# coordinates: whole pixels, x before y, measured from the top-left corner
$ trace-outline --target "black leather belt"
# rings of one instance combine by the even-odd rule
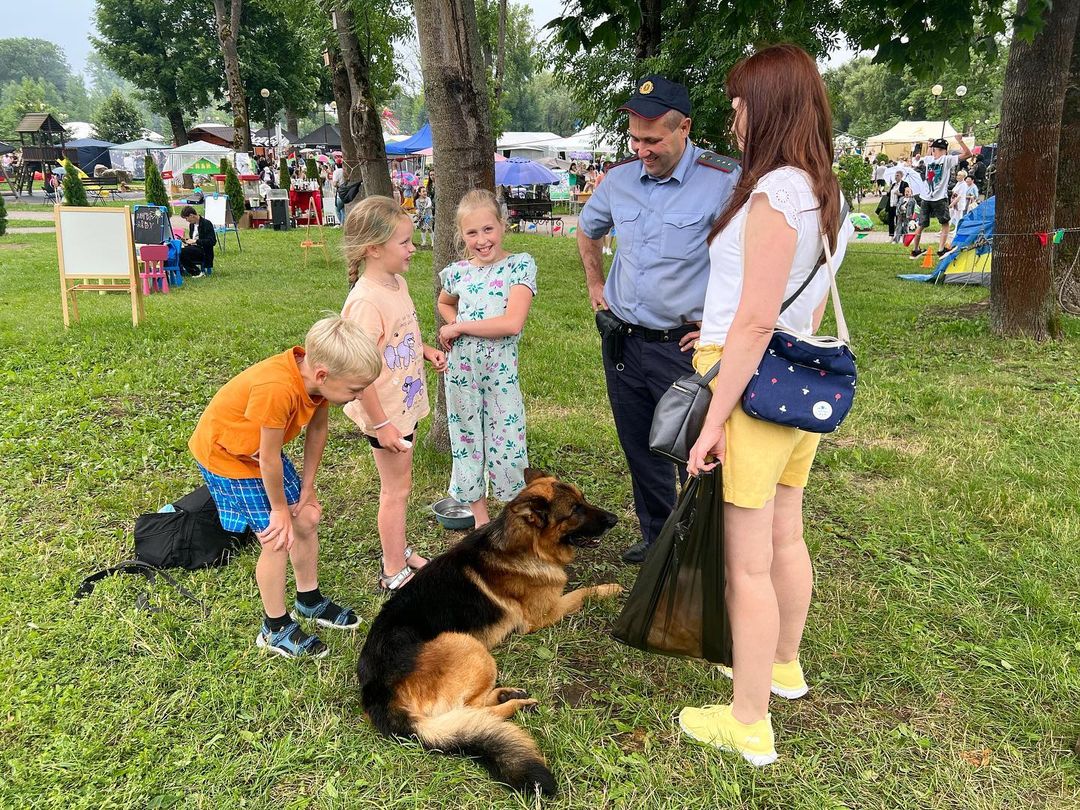
[[[624,322],[624,334],[628,336],[635,336],[647,342],[668,342],[677,341],[686,335],[701,328],[695,324],[686,324],[682,326],[665,330],[650,329],[639,325]]]

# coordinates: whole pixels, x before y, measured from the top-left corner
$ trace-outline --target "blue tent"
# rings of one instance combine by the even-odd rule
[[[432,147],[432,138],[430,124],[425,124],[419,131],[405,140],[399,142],[386,144],[386,151],[387,155],[401,156],[411,154]]]
[[[988,286],[990,282],[992,247],[995,220],[996,198],[990,197],[973,209],[960,220],[952,240],[953,249],[942,256],[931,274],[906,274],[898,276],[904,280],[924,281],[951,284],[979,284]]]
[[[93,177],[95,165],[102,165],[106,168],[112,168],[109,150],[118,145],[106,141],[90,138],[67,141],[66,148],[76,150],[76,164],[87,174]]]

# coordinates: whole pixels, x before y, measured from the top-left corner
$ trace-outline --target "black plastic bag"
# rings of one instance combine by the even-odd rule
[[[723,507],[721,472],[719,465],[714,471],[689,479],[674,510],[650,549],[631,592],[612,632],[617,641],[647,652],[705,660],[730,666],[732,661],[730,624],[725,602]]]

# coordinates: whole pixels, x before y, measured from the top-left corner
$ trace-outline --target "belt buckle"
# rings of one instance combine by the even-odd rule
[[[661,330],[661,336],[660,338],[661,342],[670,342],[670,330]]]

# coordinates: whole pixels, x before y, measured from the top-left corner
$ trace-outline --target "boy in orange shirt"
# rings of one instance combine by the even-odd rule
[[[317,529],[322,510],[315,493],[314,480],[327,439],[329,404],[344,405],[359,396],[380,374],[383,362],[374,344],[357,325],[334,315],[319,321],[308,331],[304,347],[294,347],[250,367],[225,384],[211,400],[188,443],[216,505],[223,527],[232,533],[252,528],[263,546],[255,573],[265,613],[256,645],[287,657],[323,657],[329,650],[317,636],[305,633],[296,622],[301,616],[325,627],[350,630],[360,624],[356,613],[323,596],[319,590],[317,568],[319,547]],[[305,429],[302,481],[282,447]],[[293,615],[285,609],[286,564],[291,560],[298,590]]]

